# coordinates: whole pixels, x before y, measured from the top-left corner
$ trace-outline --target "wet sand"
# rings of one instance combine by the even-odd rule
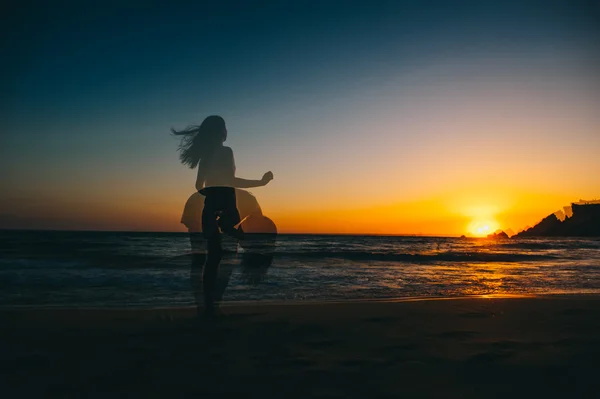
[[[283,305],[248,304],[224,307],[227,317],[214,321],[194,319],[194,309],[114,310],[55,310],[27,309],[1,311],[2,397],[192,397],[323,398],[416,397],[421,398],[598,397],[597,371],[600,360],[600,296],[555,296],[531,298],[469,298],[421,301],[322,303]]]

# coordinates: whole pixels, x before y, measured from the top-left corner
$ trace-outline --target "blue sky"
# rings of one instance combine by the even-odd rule
[[[455,184],[461,173],[441,180],[437,160],[443,159],[431,143],[460,143],[463,149],[476,142],[492,150],[498,133],[473,137],[462,124],[446,130],[452,111],[462,118],[487,111],[472,109],[483,97],[493,111],[501,91],[524,89],[513,99],[507,95],[508,113],[518,113],[520,100],[529,115],[540,114],[526,123],[535,138],[525,142],[519,129],[506,130],[505,141],[520,142],[516,148],[506,148],[505,159],[521,148],[545,147],[552,156],[559,138],[540,126],[549,126],[555,108],[582,125],[568,133],[579,145],[566,148],[566,156],[596,170],[593,154],[598,147],[597,124],[591,104],[597,97],[598,26],[594,25],[596,7],[570,1],[522,2],[499,1],[265,2],[148,2],[144,5],[82,2],[17,4],[8,6],[2,21],[6,29],[3,45],[8,62],[2,68],[2,138],[3,200],[4,215],[18,215],[25,225],[36,227],[36,217],[27,209],[39,208],[43,198],[56,204],[52,211],[62,215],[74,206],[119,215],[140,204],[140,209],[164,207],[172,214],[193,186],[193,173],[177,165],[176,141],[167,134],[171,127],[181,128],[214,113],[225,117],[241,177],[257,178],[271,168],[280,184],[265,188],[262,201],[268,206],[295,205],[275,210],[283,214],[312,198],[306,194],[319,189],[333,203],[356,190],[352,185],[369,185],[373,205],[409,200],[434,192],[429,188]],[[588,179],[569,189],[570,195],[591,194],[596,181]],[[385,181],[400,181],[409,194],[386,195]],[[57,227],[99,227],[85,216]],[[175,225],[134,223],[128,228],[173,229]],[[479,159],[492,174],[499,164]],[[402,172],[410,168],[422,168],[419,176]],[[456,148],[458,160],[470,156]],[[135,217],[151,219],[145,210]],[[493,101],[480,93],[494,92]],[[571,104],[577,104],[571,112],[563,111]],[[388,173],[380,181],[370,177]]]

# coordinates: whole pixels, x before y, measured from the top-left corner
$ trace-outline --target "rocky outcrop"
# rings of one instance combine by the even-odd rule
[[[487,238],[492,239],[508,239],[509,237],[509,236],[506,232],[502,231],[501,231],[496,232],[496,233],[488,235]]]
[[[566,213],[563,222],[554,214],[549,215],[533,227],[521,232],[516,235],[516,237],[595,237],[600,236],[600,204],[596,203],[573,203],[571,206],[570,218]]]

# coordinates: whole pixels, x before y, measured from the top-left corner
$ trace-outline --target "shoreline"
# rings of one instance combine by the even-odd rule
[[[600,299],[600,293],[590,292],[592,293],[558,293],[536,294],[479,294],[455,296],[416,296],[381,298],[370,298],[319,300],[315,299],[305,300],[259,300],[255,301],[249,300],[227,301],[223,301],[220,306],[229,308],[251,306],[286,306],[352,304],[377,303],[391,303],[433,301],[461,300],[480,299],[564,299],[595,298]],[[107,306],[74,306],[52,305],[0,305],[0,312],[24,310],[39,310],[68,311],[72,310],[107,311],[115,310],[120,311],[131,311],[170,310],[182,310],[196,308],[192,305],[186,306]]]
[[[284,313],[286,309],[297,309],[302,312],[309,312],[315,309],[366,307],[374,308],[405,304],[407,306],[419,307],[428,303],[445,302],[458,304],[471,302],[483,304],[489,301],[512,301],[537,302],[570,301],[600,301],[600,294],[592,293],[588,294],[546,294],[542,295],[508,294],[475,295],[469,296],[445,297],[406,297],[375,299],[332,300],[286,301],[241,301],[223,302],[220,307],[225,314],[245,314],[259,311],[263,313]],[[136,320],[158,318],[196,318],[197,308],[193,306],[135,307],[73,307],[51,306],[47,307],[34,305],[18,307],[0,307],[0,319],[7,317],[33,321],[37,319],[57,319],[110,321],[114,319],[125,319]]]

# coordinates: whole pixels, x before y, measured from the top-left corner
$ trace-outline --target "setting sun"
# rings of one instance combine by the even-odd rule
[[[496,221],[490,220],[478,220],[474,221],[469,225],[468,230],[469,233],[475,236],[486,236],[493,233],[499,229],[499,225]]]

